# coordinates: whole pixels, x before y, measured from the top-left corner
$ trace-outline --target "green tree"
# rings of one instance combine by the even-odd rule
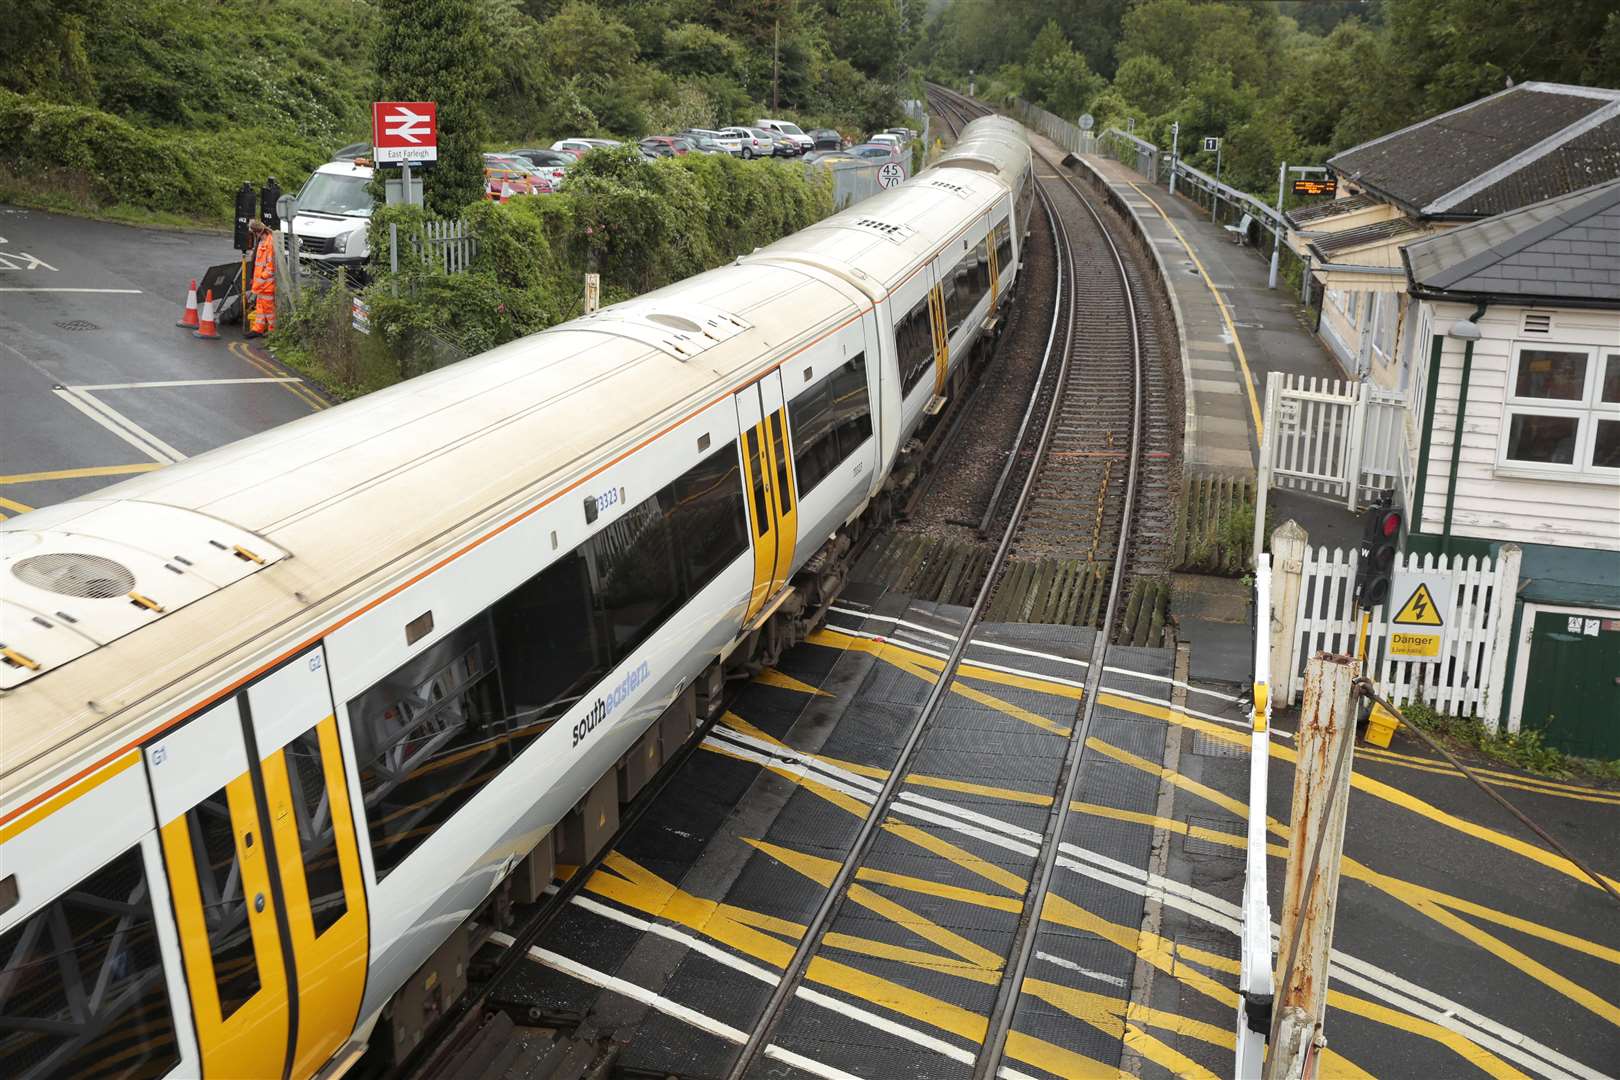
[[[838,0],[829,35],[833,51],[841,58],[847,60],[864,75],[877,79],[891,79],[896,72],[903,45],[901,11],[895,0]]]
[[[1121,64],[1114,78],[1113,87],[1128,102],[1148,115],[1158,115],[1168,110],[1180,96],[1181,86],[1171,69],[1156,57],[1139,53]]]
[[[639,50],[632,32],[627,25],[588,0],[569,0],[558,13],[542,25],[546,59],[554,73],[564,77],[578,77],[588,82],[606,81],[622,73],[637,58]]]
[[[1070,43],[1054,20],[1049,20],[1033,40],[1023,71],[1024,96],[1061,116],[1076,117],[1104,85],[1104,81],[1091,72],[1084,58]]]
[[[481,199],[484,186],[481,153],[488,129],[483,103],[491,68],[482,15],[475,0],[375,0],[379,23],[375,44],[376,100],[431,100],[437,103],[439,138],[437,163],[424,186],[428,208],[442,216],[456,216],[469,204]]]
[[[697,23],[685,23],[665,31],[663,35],[663,69],[675,75],[734,75],[742,70],[746,54],[741,45],[727,35]]]

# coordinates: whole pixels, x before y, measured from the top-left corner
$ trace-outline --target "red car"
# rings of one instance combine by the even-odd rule
[[[660,135],[644,137],[639,143],[640,148],[659,157],[681,156],[687,154],[691,148],[690,142],[683,138],[675,136]]]

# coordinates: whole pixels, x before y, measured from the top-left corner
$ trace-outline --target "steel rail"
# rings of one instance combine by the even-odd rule
[[[758,1056],[766,1050],[826,933],[842,906],[858,868],[864,864],[879,830],[909,773],[909,766],[943,704],[977,626],[994,591],[999,574],[1010,553],[1019,521],[1035,488],[1038,466],[1055,428],[1062,394],[1056,394],[1043,428],[1035,465],[1021,490],[1012,518],[989,564],[984,581],[896,761],[855,836],[852,846],[828,887],[752,1031],[726,1075],[727,1080],[742,1080]],[[1072,354],[1076,315],[1073,306],[1072,272],[1066,277],[1062,258],[1058,266],[1058,303],[1054,305],[1053,322],[1067,316],[1068,324],[1059,379],[1065,378]],[[1067,253],[1068,237],[1044,190],[1040,194],[1055,239],[1061,238],[1061,250]],[[1061,301],[1068,281],[1069,311]]]

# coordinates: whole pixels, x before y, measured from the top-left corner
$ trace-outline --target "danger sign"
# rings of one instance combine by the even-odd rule
[[[1397,571],[1393,577],[1390,597],[1398,601],[1389,620],[1388,654],[1392,659],[1413,660],[1438,660],[1442,655],[1446,630],[1446,615],[1450,607],[1451,593],[1449,579],[1433,571]]]
[[[373,106],[373,130],[374,160],[379,163],[437,161],[436,102],[375,102]]]

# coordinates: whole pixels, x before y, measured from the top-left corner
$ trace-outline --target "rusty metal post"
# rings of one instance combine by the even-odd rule
[[[1331,947],[1348,800],[1356,719],[1353,683],[1360,673],[1360,663],[1351,656],[1319,653],[1308,662],[1298,736],[1298,756],[1291,812],[1291,839],[1286,869],[1280,924],[1274,1022],[1264,1080],[1297,1080],[1312,1073],[1319,1054],[1306,1052],[1313,1045],[1322,1046]]]

